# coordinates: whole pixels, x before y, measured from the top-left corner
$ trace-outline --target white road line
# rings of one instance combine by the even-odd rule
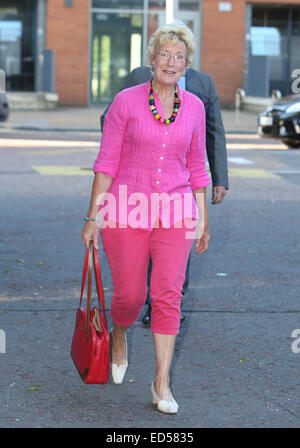
[[[228,157],[228,161],[235,164],[254,164],[254,162],[248,159],[241,157]]]
[[[0,143],[0,147],[99,147],[99,142],[83,141],[75,141],[53,140],[31,140],[23,139],[25,140],[17,139],[2,139]]]
[[[300,170],[270,170],[270,172],[277,174],[300,174]]]
[[[231,139],[252,139],[256,140],[260,139],[260,136],[257,134],[232,134],[226,133],[226,138]]]
[[[267,149],[271,150],[273,149],[288,150],[288,149],[285,145],[281,144],[276,144],[272,143],[268,144],[263,143],[259,144],[255,143],[250,144],[240,143],[227,143],[227,149],[238,150],[252,150]]]

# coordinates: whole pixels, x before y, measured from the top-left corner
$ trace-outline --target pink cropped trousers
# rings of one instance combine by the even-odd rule
[[[194,238],[187,238],[187,231],[191,237],[191,228],[187,229],[184,225],[180,228],[172,227],[163,229],[160,222],[160,227],[149,230],[130,228],[116,228],[106,227],[101,230],[102,243],[111,271],[114,288],[110,313],[113,321],[119,326],[129,326],[137,320],[146,299],[147,291],[147,274],[150,254],[152,261],[152,267],[150,293],[152,299],[151,326],[151,331],[160,334],[175,335],[179,332],[180,324],[180,313],[181,293],[185,277],[185,272],[189,254],[193,244]]]

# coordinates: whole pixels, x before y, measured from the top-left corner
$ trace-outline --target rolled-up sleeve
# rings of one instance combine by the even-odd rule
[[[116,95],[116,96],[109,109],[105,118],[105,124],[103,130],[99,152],[93,166],[94,173],[101,172],[115,178],[117,174],[121,157],[123,139],[126,126],[126,121],[127,117],[126,110],[126,104],[122,91]]]
[[[205,111],[203,103],[199,99],[199,104],[197,113],[199,117],[195,126],[191,141],[190,150],[187,156],[187,167],[190,173],[190,180],[192,191],[205,187],[211,183],[210,178],[206,170],[206,132]]]

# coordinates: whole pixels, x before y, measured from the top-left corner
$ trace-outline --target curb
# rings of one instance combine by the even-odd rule
[[[12,131],[10,130],[25,131],[50,132],[90,132],[97,133],[101,134],[100,128],[90,128],[66,127],[62,128],[54,127],[46,127],[24,126],[4,126],[0,124],[0,129],[5,130]],[[257,131],[244,129],[239,130],[235,129],[227,129],[224,134],[257,134]]]

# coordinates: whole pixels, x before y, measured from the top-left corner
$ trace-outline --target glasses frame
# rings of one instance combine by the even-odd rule
[[[182,55],[183,54],[177,55],[178,54],[173,55],[167,51],[165,50],[161,50],[157,52],[157,56],[161,58],[163,60],[170,60],[171,56],[175,63],[182,63],[186,61],[186,57]],[[160,53],[165,53],[165,56],[164,56]],[[182,56],[182,60],[181,58]]]

